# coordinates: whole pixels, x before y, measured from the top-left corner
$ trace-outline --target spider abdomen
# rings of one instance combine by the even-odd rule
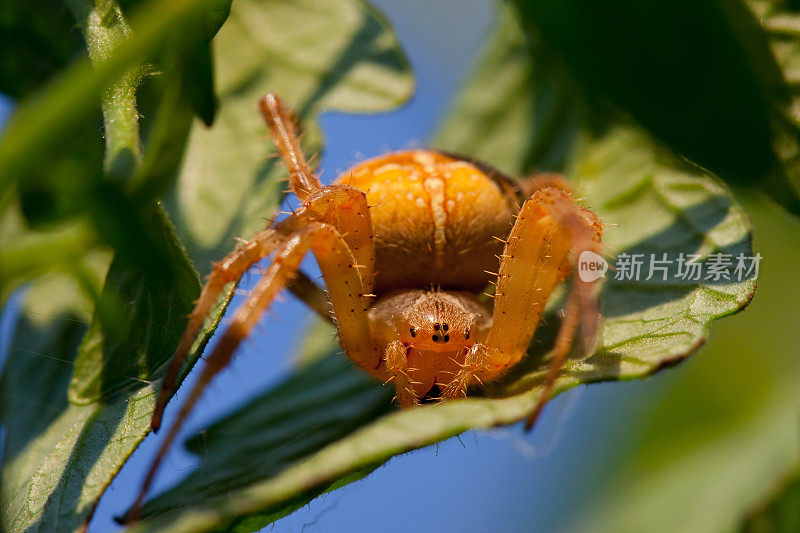
[[[510,231],[515,211],[514,187],[497,176],[491,176],[471,163],[431,151],[416,150],[388,154],[359,164],[344,173],[338,181],[364,191],[367,196],[374,233],[377,271],[375,293],[380,294],[394,289],[438,287],[476,292],[485,287],[492,278],[486,271],[496,271],[504,239]]]

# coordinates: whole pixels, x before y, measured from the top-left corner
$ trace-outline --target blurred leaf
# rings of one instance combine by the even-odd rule
[[[20,180],[15,190],[19,192],[19,200],[26,224],[33,229],[42,230],[50,229],[80,213],[86,206],[87,197],[86,192],[103,179],[104,144],[100,134],[102,130],[102,121],[99,106],[95,104],[93,111],[73,126],[70,142],[52,148],[53,152],[40,155],[36,166],[31,166],[24,180]]]
[[[550,342],[535,343],[530,356],[504,379],[483,389],[483,396],[388,414],[391,391],[370,380],[336,353],[302,368],[281,385],[189,440],[189,449],[204,456],[202,464],[181,483],[147,503],[145,510],[146,519],[135,531],[206,531],[220,529],[243,531],[254,530],[300,506],[322,492],[358,477],[394,456],[476,428],[488,428],[521,420],[536,405],[545,368],[543,361]],[[606,223],[615,225],[605,240],[615,251],[674,256],[679,252],[707,255],[717,252],[751,254],[748,219],[720,181],[672,156],[637,128],[611,124],[599,135],[574,126],[573,137],[559,127],[549,150],[544,139],[531,138],[532,122],[552,116],[547,91],[540,99],[523,88],[541,72],[552,73],[547,64],[530,57],[521,32],[506,12],[440,138],[444,148],[482,157],[519,176],[540,160],[565,165],[581,193]],[[600,349],[587,360],[569,361],[556,387],[559,392],[583,383],[644,377],[689,355],[703,342],[711,321],[742,309],[754,294],[755,279],[718,283],[685,281],[672,277],[663,282],[657,278],[637,283],[607,282],[603,294],[605,321]],[[523,139],[509,146],[494,139],[502,123],[503,141]],[[498,147],[498,158],[482,151],[485,146]],[[564,150],[569,145],[577,147],[568,158]]]
[[[217,88],[221,103],[219,118],[210,130],[197,123],[193,127],[180,179],[167,200],[180,239],[187,247],[201,273],[205,273],[212,262],[224,256],[235,237],[250,237],[265,226],[285,185],[278,181],[286,175],[277,159],[264,157],[273,149],[264,139],[263,121],[256,109],[257,101],[268,91],[277,92],[293,105],[295,113],[308,130],[302,144],[307,154],[317,154],[321,149],[321,140],[313,118],[321,109],[330,108],[373,113],[395,107],[407,99],[413,91],[413,78],[394,38],[380,14],[359,0],[332,3],[321,0],[288,1],[240,0],[234,7],[225,25],[214,40]],[[254,187],[265,192],[257,195],[252,194]]]
[[[762,185],[774,200],[796,215],[800,212],[800,202],[796,191],[800,191],[800,60],[800,15],[788,3],[777,0],[750,0],[749,4],[758,16],[767,32],[772,50],[782,70],[788,86],[791,98],[788,105],[776,107],[775,134],[774,145],[781,164],[775,171],[770,174]]]
[[[785,95],[782,77],[756,19],[740,0],[685,0],[657,3],[622,0],[599,3],[581,0],[550,2],[542,0],[514,0],[524,28],[528,34],[538,35],[566,60],[575,76],[590,92],[607,98],[674,149],[677,154],[684,155],[730,180],[753,182],[772,171],[775,159],[771,144],[771,105]]]
[[[186,32],[190,35],[190,39],[184,39],[178,47],[181,66],[180,71],[182,75],[182,85],[183,92],[195,114],[208,126],[212,124],[216,115],[217,103],[214,88],[214,76],[211,46],[211,40],[219,30],[229,15],[232,0],[213,0],[207,7],[192,23],[186,25]]]
[[[167,283],[132,267],[117,254],[109,267],[104,289],[107,298],[120,299],[127,313],[122,324],[110,331],[96,316],[93,320],[88,333],[81,343],[74,365],[74,370],[69,395],[71,401],[76,404],[108,402],[120,393],[141,387],[142,383],[148,382],[160,367],[167,362],[185,326],[185,322],[200,292],[199,278],[175,237],[170,224],[160,207],[155,206],[146,214],[148,226],[162,233],[156,235],[161,241],[171,243],[169,261],[178,277]]]
[[[794,282],[800,254],[800,229],[796,221],[760,196],[742,196],[755,228],[754,238],[764,259],[758,294],[746,312],[715,325],[714,336],[700,354],[681,368],[658,377],[610,412],[623,412],[609,422],[619,436],[602,456],[591,458],[596,469],[574,496],[587,504],[562,518],[563,531],[623,532],[652,531],[738,531],[747,512],[775,496],[778,483],[787,481],[800,460],[800,363],[796,348],[800,342],[795,302],[800,298],[800,285]]]
[[[208,507],[208,501],[249,489],[261,480],[274,476],[314,452],[368,425],[378,417],[392,410],[390,402],[393,393],[390,389],[378,387],[362,372],[354,369],[346,359],[329,351],[328,356],[316,361],[290,380],[228,416],[224,421],[190,440],[189,449],[209,459],[202,468],[190,474],[178,488],[160,496],[147,509],[148,513],[169,511],[185,505]],[[219,522],[216,526],[236,530],[235,524],[246,520],[254,531],[291,512],[330,487],[337,479],[327,477],[327,465],[320,462],[320,482],[308,485],[304,490],[279,497],[278,504],[233,522]],[[195,508],[187,516],[199,524],[207,519],[194,515]],[[362,467],[372,470],[367,462],[352,470],[357,473]]]
[[[796,468],[790,477],[783,480],[778,488],[769,499],[751,511],[746,518],[743,531],[752,533],[793,532],[800,531],[800,468]]]
[[[143,64],[135,64],[126,69],[121,76],[103,87],[101,94],[101,105],[104,117],[105,157],[105,168],[107,174],[116,179],[126,179],[141,160],[141,149],[138,124],[139,118],[136,103],[136,92],[143,69]],[[83,33],[90,59],[94,68],[99,69],[113,57],[115,50],[125,46],[131,33],[130,28],[117,2],[110,0],[91,2],[87,0],[68,0],[69,5]]]
[[[87,61],[80,61],[57,76],[35,95],[20,104],[6,125],[0,141],[0,190],[7,190],[10,185],[35,173],[47,162],[59,163],[59,156],[69,152],[76,129],[92,119],[103,88],[108,87],[131,67],[142,64],[149,57],[162,48],[164,41],[177,24],[204,8],[210,0],[187,0],[176,2],[165,0],[151,0],[142,6],[133,17],[132,25],[138,28],[124,46],[116,48],[113,55],[94,71]],[[81,175],[76,173],[73,179]]]
[[[510,29],[506,31],[496,31],[483,51],[479,64],[485,66],[474,70],[470,83],[463,87],[458,106],[450,111],[437,137],[437,145],[442,148],[462,153],[486,162],[510,175],[528,173],[534,170],[562,171],[571,155],[580,125],[580,114],[583,103],[580,90],[568,75],[561,61],[548,52],[539,40],[529,34],[525,39],[512,21],[503,21]],[[500,105],[495,91],[501,92],[504,103]]]
[[[3,377],[0,410],[6,433],[15,437],[5,453],[0,501],[0,529],[7,531],[73,531],[87,519],[106,486],[147,433],[157,389],[155,367],[171,354],[170,338],[182,328],[177,319],[194,287],[166,225],[148,224],[148,217],[159,218],[136,202],[165,188],[181,159],[174,136],[189,128],[186,112],[171,106],[180,99],[165,92],[158,104],[166,109],[146,136],[143,167],[131,182],[132,196],[105,181],[91,202],[91,215],[122,242],[129,236],[112,222],[136,220],[153,232],[140,237],[158,239],[168,252],[166,263],[147,258],[152,268],[175,267],[180,290],[168,298],[129,270],[111,267],[107,280],[135,304],[121,341],[98,343],[94,334],[86,339],[78,361],[74,362],[80,333],[55,339],[43,333],[72,313],[72,306],[58,296],[71,282],[60,277],[53,286],[37,280],[25,301],[22,320],[42,320],[36,334],[28,335],[24,326],[15,337]],[[231,46],[215,46],[216,81],[223,90],[219,119],[210,131],[198,120],[191,125],[192,152],[183,157],[183,169],[167,209],[179,234],[189,239],[189,256],[202,271],[208,271],[210,260],[229,253],[235,245],[234,236],[251,236],[273,212],[280,199],[284,171],[265,158],[270,148],[256,106],[258,97],[269,88],[282,91],[290,101],[305,101],[304,116],[311,120],[323,105],[345,110],[386,110],[410,96],[414,80],[384,20],[357,0],[331,5],[323,1],[298,3],[286,1],[240,2],[233,12],[238,21],[220,42]],[[80,67],[18,113],[0,144],[0,170],[15,173],[30,170],[43,162],[27,160],[53,147],[53,138],[70,148],[69,129],[95,101],[101,86],[158,48],[170,25],[200,4],[192,1],[151,5],[131,24],[136,29],[126,46],[95,72]],[[222,316],[230,291],[212,314],[194,346],[185,371],[196,361]],[[132,254],[153,253],[152,249],[135,244],[117,250]],[[81,298],[80,332],[91,313],[90,306]],[[218,153],[220,165],[207,169],[195,159],[209,158]],[[107,252],[98,259],[98,272],[103,273],[109,261]],[[66,402],[69,385],[83,405]],[[44,113],[51,113],[53,131],[44,131]],[[42,367],[40,378],[52,384],[42,389],[33,375]],[[195,211],[209,218],[196,227]],[[36,315],[43,302],[56,308]],[[319,138],[307,143],[318,151]],[[109,353],[114,363],[101,367]],[[21,402],[38,408],[22,411]],[[258,57],[248,57],[245,53],[256,50]],[[252,34],[236,34],[246,27]],[[136,361],[121,361],[132,354]],[[103,401],[84,403],[99,396]]]
[[[174,234],[169,219],[151,198],[140,194],[131,199],[123,184],[133,176],[137,182],[151,183],[171,179],[176,173],[188,134],[187,108],[170,96],[179,94],[183,83],[179,73],[183,66],[175,58],[182,54],[181,34],[190,33],[191,47],[197,40],[192,22],[184,22],[170,38],[171,45],[164,55],[173,58],[159,85],[165,93],[159,108],[167,117],[156,117],[152,154],[148,152],[148,165],[143,167],[136,94],[145,65],[133,65],[102,91],[101,102],[104,117],[106,174],[96,182],[85,185],[81,192],[82,208],[94,222],[97,232],[116,250],[103,291],[92,323],[76,359],[69,399],[76,403],[109,402],[113,395],[147,380],[166,359],[181,333],[184,321],[199,293],[200,287],[197,276]],[[113,1],[90,3],[83,0],[70,0],[69,4],[82,29],[93,66],[98,69],[111,60],[116,52],[130,41],[131,30],[118,4]],[[105,311],[111,302],[127,304],[127,316],[111,322]],[[205,24],[202,20],[202,45],[208,47]],[[165,133],[176,138],[165,142]],[[172,125],[167,128],[163,126],[168,120]]]
[[[24,283],[53,270],[60,270],[68,274],[82,269],[87,250],[94,247],[96,240],[91,229],[82,223],[65,224],[48,231],[28,231],[24,224],[23,218],[18,209],[9,209],[0,220],[0,305],[4,305],[13,292]]]
[[[34,3],[26,0],[5,0],[0,7],[0,92],[16,99],[24,98],[37,89],[55,73],[84,52],[79,33],[68,9],[62,0],[41,0]]]

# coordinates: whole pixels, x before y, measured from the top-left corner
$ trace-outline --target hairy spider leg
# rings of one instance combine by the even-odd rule
[[[269,129],[272,138],[279,150],[282,158],[289,172],[290,184],[292,190],[301,201],[305,201],[311,194],[322,188],[322,184],[314,173],[310,169],[304,154],[301,149],[296,131],[294,117],[288,112],[281,99],[273,93],[268,93],[259,101],[259,109]]]
[[[505,246],[499,270],[491,330],[485,344],[474,344],[466,355],[464,364],[443,392],[446,397],[464,396],[468,385],[494,379],[521,360],[534,334],[550,294],[567,274],[570,254],[576,258],[580,251],[599,247],[600,222],[592,212],[575,204],[567,192],[559,188],[546,187],[538,190],[523,204]],[[576,278],[568,299],[567,315],[560,328],[549,370],[540,399],[529,420],[533,420],[549,397],[556,377],[572,344],[578,319],[584,317],[584,335],[595,336],[598,318],[591,285]]]
[[[596,281],[586,281],[573,274],[571,289],[565,309],[565,313],[555,342],[554,351],[539,400],[526,421],[526,429],[531,429],[545,405],[550,400],[557,377],[568,355],[579,326],[582,336],[581,350],[586,353],[593,351],[597,338],[600,321]],[[568,195],[549,192],[548,209],[560,226],[569,229],[572,259],[574,263],[573,272],[578,273],[577,263],[582,252],[588,250],[599,254],[602,234],[602,223],[593,212],[577,205]]]
[[[300,149],[291,117],[277,96],[268,94],[260,101],[260,108],[275,143],[279,147],[282,158],[289,171],[291,188],[304,203],[296,213],[248,241],[215,266],[190,316],[187,326],[173,355],[161,388],[151,422],[151,429],[157,431],[161,426],[166,405],[174,390],[179,373],[202,325],[225,287],[232,282],[237,282],[248,269],[271,253],[292,234],[312,221],[326,222],[340,230],[355,256],[357,266],[365,277],[365,294],[370,294],[374,281],[374,246],[372,242],[372,228],[365,195],[362,191],[340,184],[324,187],[310,170]],[[289,284],[289,289],[313,310],[324,317],[328,317],[327,298],[322,290],[304,275],[300,275]]]
[[[553,172],[540,172],[518,183],[519,190],[524,197],[529,197],[539,190],[550,188],[558,189],[567,193],[572,194],[572,188],[569,182],[561,174]]]
[[[419,399],[413,389],[413,383],[408,372],[407,348],[400,340],[396,340],[389,343],[386,348],[385,355],[385,369],[389,376],[388,381],[393,382],[396,392],[396,398],[399,405],[404,408],[412,407],[419,404]]]
[[[284,237],[279,228],[271,228],[259,233],[256,237],[244,244],[223,260],[215,264],[189,318],[188,323],[173,354],[157,400],[151,423],[151,429],[156,432],[161,425],[166,404],[174,391],[179,372],[204,322],[226,285],[232,282],[237,282],[250,267],[274,251]]]
[[[128,519],[135,522],[138,518],[143,500],[165,455],[195,404],[213,377],[229,364],[235,350],[251,331],[277,294],[288,282],[298,269],[305,254],[310,249],[316,258],[325,280],[337,280],[328,284],[328,291],[337,320],[337,327],[342,348],[354,362],[376,376],[381,356],[371,337],[366,311],[370,302],[370,297],[365,295],[361,275],[348,245],[336,229],[330,225],[314,222],[302,228],[284,243],[275,253],[275,258],[245,303],[236,313],[209,357],[203,370],[162,443],[148,471]]]
[[[216,265],[197,303],[171,363],[156,405],[151,425],[155,430],[160,426],[167,401],[173,391],[179,371],[203,322],[226,285],[236,281],[253,265],[277,249],[274,261],[265,274],[265,280],[272,268],[279,268],[283,257],[297,258],[297,264],[276,288],[275,292],[286,285],[315,311],[320,312],[321,302],[330,299],[336,319],[340,342],[346,353],[369,373],[377,376],[380,357],[371,339],[365,312],[369,304],[374,280],[374,248],[371,222],[365,192],[339,183],[324,187],[310,171],[300,148],[290,115],[276,96],[268,95],[261,100],[260,107],[275,142],[288,169],[293,190],[303,202],[303,206],[293,215],[259,234]],[[133,519],[165,453],[209,380],[230,361],[235,345],[226,356],[223,344],[235,338],[236,326],[246,323],[236,319],[253,306],[259,296],[257,292],[266,282],[262,279],[246,304],[235,316],[233,324],[219,342],[198,382],[180,412],[148,474],[133,510]],[[347,276],[341,276],[329,265],[322,265],[328,255],[314,244],[333,237],[311,237],[324,234],[335,232],[336,244],[331,247],[334,253],[337,247],[346,250]],[[315,284],[299,271],[299,261],[310,246],[313,250],[326,281],[328,296]],[[360,305],[347,306],[349,295],[356,286]],[[252,312],[255,322],[274,296],[273,293],[260,313]]]

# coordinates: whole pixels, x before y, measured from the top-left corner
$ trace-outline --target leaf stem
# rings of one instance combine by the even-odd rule
[[[106,144],[105,169],[110,176],[127,177],[141,164],[142,155],[136,101],[136,91],[142,71],[141,66],[132,66],[125,70],[119,78],[109,84],[101,93],[101,104],[103,113]],[[112,0],[68,0],[69,6],[83,33],[92,66],[98,68],[106,63],[116,48],[125,43],[132,32],[117,2]]]

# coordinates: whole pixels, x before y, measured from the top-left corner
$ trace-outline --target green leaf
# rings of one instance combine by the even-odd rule
[[[192,37],[184,46],[180,47],[180,56],[183,92],[195,114],[208,126],[213,123],[217,109],[217,100],[214,88],[214,77],[212,53],[210,43],[229,15],[232,0],[216,0],[208,5],[206,10],[187,29]]]
[[[128,67],[119,78],[104,86],[101,92],[101,106],[103,111],[106,149],[105,156],[105,167],[107,172],[118,179],[124,179],[141,160],[141,152],[136,101],[136,91],[143,68],[140,64]],[[115,49],[125,46],[131,32],[119,6],[115,1],[90,2],[86,0],[69,0],[68,3],[80,27],[85,39],[90,60],[95,69],[102,67],[114,54]]]
[[[787,533],[800,530],[800,467],[797,467],[791,475],[782,481],[770,498],[751,510],[745,520],[744,531],[754,533],[783,532]]]
[[[779,483],[786,481],[800,462],[800,361],[796,356],[800,335],[796,325],[796,302],[800,297],[800,286],[793,282],[800,257],[800,226],[761,195],[742,197],[755,227],[754,238],[764,259],[758,294],[746,312],[716,325],[708,345],[689,363],[634,391],[634,398],[608,407],[615,436],[604,452],[588,458],[596,469],[574,488],[576,498],[586,503],[562,519],[563,531],[630,532],[647,531],[734,531],[740,529],[746,514],[775,495]]]
[[[762,186],[775,201],[797,216],[800,211],[800,202],[797,191],[800,191],[800,110],[800,60],[800,14],[785,2],[768,0],[750,0],[749,4],[760,20],[769,38],[770,45],[789,88],[790,100],[787,105],[776,107],[774,147],[781,164],[767,177]]]
[[[675,150],[677,154],[685,156],[731,180],[752,182],[771,171],[775,161],[771,143],[771,105],[785,95],[785,88],[778,68],[756,19],[741,0],[681,0],[659,4],[622,0],[599,3],[580,0],[549,2],[542,0],[515,0],[525,32],[540,37],[562,56],[578,80],[592,93],[607,98]]]
[[[25,98],[46,81],[57,71],[84,52],[79,33],[73,31],[74,22],[68,8],[62,0],[45,0],[34,3],[23,0],[6,0],[0,7],[0,92],[15,99]]]
[[[75,273],[86,270],[83,265],[87,250],[96,246],[96,239],[92,230],[87,224],[78,222],[66,224],[44,231],[31,231],[26,228],[23,216],[18,205],[7,209],[5,215],[0,220],[0,304],[4,304],[15,290],[24,283],[53,270],[60,270],[65,273]]]
[[[180,274],[179,292],[167,298],[127,270],[110,267],[107,283],[119,286],[123,297],[132,298],[133,309],[116,344],[87,337],[76,362],[78,341],[93,310],[81,293],[67,301],[59,296],[75,283],[69,278],[38,279],[23,302],[22,326],[13,339],[11,353],[3,372],[0,411],[7,435],[14,435],[5,453],[0,501],[0,529],[7,531],[73,531],[86,521],[102,492],[148,431],[160,374],[155,367],[171,354],[171,339],[182,327],[177,320],[193,287],[182,259],[170,254],[166,263]],[[376,111],[393,108],[411,94],[413,79],[392,34],[380,16],[357,0],[332,4],[323,1],[298,3],[287,1],[239,2],[214,44],[215,81],[221,89],[219,116],[210,130],[200,120],[191,124],[191,151],[184,156],[179,180],[164,203],[178,234],[187,240],[190,259],[203,271],[210,269],[210,261],[233,250],[236,236],[251,236],[273,212],[279,201],[285,171],[266,159],[270,146],[255,104],[265,90],[280,90],[292,102],[305,102],[300,112],[310,121],[324,106],[343,110]],[[94,102],[102,85],[158,48],[168,27],[199,2],[168,2],[147,8],[151,24],[131,23],[135,30],[128,43],[95,72],[80,67],[20,111],[0,146],[0,170],[19,172],[34,167],[38,156],[53,145],[43,128],[43,113],[52,114],[52,135],[67,146],[70,140],[65,130]],[[171,125],[165,119],[147,137],[168,160],[149,159],[146,141],[142,173],[132,178],[133,199],[117,188],[108,193],[124,207],[168,186],[170,170],[181,160],[170,140]],[[229,292],[213,312],[190,355],[187,371],[197,358],[223,315]],[[166,225],[156,224],[152,234],[174,255],[177,246]],[[73,317],[75,301],[80,302],[79,329],[66,336],[56,327]],[[95,264],[98,277],[108,269],[109,253],[103,250]],[[139,208],[134,214],[148,227],[148,218],[161,216]],[[215,153],[220,164],[206,170],[202,164]],[[174,94],[161,101],[168,111],[175,98]],[[58,87],[67,88],[59,101],[52,96]],[[66,401],[70,387],[80,405]],[[112,210],[113,205],[98,205],[96,213]],[[32,333],[24,324],[33,319],[38,325]],[[135,245],[127,253],[147,253]],[[318,137],[307,145],[318,151]],[[211,220],[197,221],[197,212]],[[80,111],[60,107],[78,105]],[[138,360],[123,361],[130,354]],[[164,264],[147,260],[155,267]]]
[[[178,235],[203,273],[229,249],[234,238],[250,236],[267,225],[265,219],[273,213],[284,185],[277,180],[285,175],[277,159],[265,157],[273,148],[265,142],[263,121],[254,105],[267,92],[272,91],[282,95],[308,129],[303,145],[307,154],[317,154],[321,149],[321,140],[312,117],[322,110],[332,108],[363,112],[381,111],[399,105],[413,92],[413,81],[397,43],[380,15],[360,0],[332,3],[323,0],[273,1],[242,0],[235,5],[225,25],[215,39],[217,87],[221,103],[219,118],[210,130],[197,123],[192,130],[181,177],[166,201],[176,223]],[[252,194],[256,187],[262,194]]]
[[[87,334],[83,340],[74,363],[74,371],[69,393],[70,401],[76,404],[108,402],[123,392],[137,389],[157,375],[157,370],[168,361],[185,326],[185,322],[200,292],[199,278],[175,237],[168,219],[160,207],[154,206],[146,216],[148,226],[163,233],[157,235],[159,240],[170,244],[171,255],[168,259],[177,276],[169,282],[150,276],[121,259],[118,253],[111,263],[105,280],[104,297],[122,301],[126,314],[121,324],[105,325],[100,317],[94,317]]]
[[[523,419],[537,403],[556,316],[549,316],[550,327],[542,329],[528,357],[510,375],[471,398],[405,411],[389,410],[390,390],[369,380],[337,353],[305,365],[284,383],[198,434],[187,445],[205,458],[199,468],[176,486],[151,500],[145,507],[145,520],[135,531],[165,531],[254,530],[288,513],[319,494],[357,478],[393,456],[426,446],[470,429],[509,424]],[[600,130],[587,128],[557,96],[572,83],[559,77],[559,66],[529,55],[523,34],[508,13],[504,11],[493,37],[438,139],[440,147],[478,157],[520,176],[542,162],[564,168],[586,200],[612,228],[605,239],[616,252],[666,254],[675,260],[675,253],[751,253],[749,221],[723,184],[707,173],[676,158],[639,129],[622,123],[610,123]],[[587,359],[568,362],[556,386],[559,392],[584,383],[645,377],[686,357],[702,343],[712,320],[738,311],[748,303],[755,289],[755,279],[726,283],[654,280],[637,283],[607,281],[602,296],[605,318],[599,350]],[[560,104],[562,116],[573,118],[565,124],[553,119]],[[535,125],[552,124],[544,133]]]
[[[94,71],[87,60],[80,61],[57,76],[36,94],[20,104],[5,127],[0,143],[0,190],[7,190],[13,183],[35,173],[47,161],[59,162],[59,158],[71,148],[76,128],[81,127],[94,116],[97,103],[104,88],[108,87],[131,67],[142,64],[164,46],[164,41],[177,24],[203,9],[211,0],[188,0],[177,2],[162,0],[150,0],[134,13],[132,25],[139,29],[123,46],[114,48],[114,53]],[[81,174],[76,171],[73,181]]]

